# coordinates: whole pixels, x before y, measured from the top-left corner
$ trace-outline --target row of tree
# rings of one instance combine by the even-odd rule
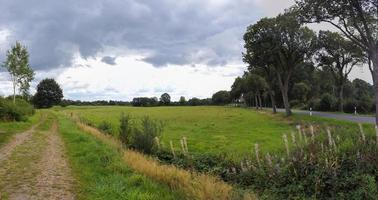
[[[354,67],[359,65],[368,64],[372,73],[375,87],[375,94],[378,94],[378,30],[377,1],[369,0],[356,1],[352,0],[297,0],[295,6],[289,9],[285,13],[273,18],[263,18],[255,24],[248,27],[244,37],[246,51],[243,55],[243,61],[248,64],[248,73],[236,79],[230,94],[234,99],[238,99],[242,96],[246,99],[254,99],[255,104],[262,107],[262,95],[265,90],[269,97],[271,106],[275,109],[277,100],[276,95],[280,94],[282,103],[285,108],[287,116],[291,114],[290,93],[314,93],[314,87],[328,85],[322,82],[333,82],[332,89],[327,92],[332,96],[337,96],[338,110],[343,111],[345,107],[344,97],[352,95],[344,93],[349,84],[348,76]],[[314,22],[327,22],[336,27],[343,35],[335,32],[321,31],[317,34],[305,25]],[[297,100],[308,101],[308,94],[296,98]],[[325,76],[316,81],[316,76],[325,74]],[[367,85],[359,80],[355,85]],[[370,92],[366,92],[368,98],[372,98]],[[319,93],[312,96],[320,98]],[[249,83],[244,86],[244,82]],[[306,78],[300,76],[307,76]]]

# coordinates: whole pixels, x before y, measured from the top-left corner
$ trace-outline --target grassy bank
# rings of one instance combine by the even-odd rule
[[[149,199],[153,200],[158,199],[182,199],[182,195],[177,192],[172,191],[169,187],[152,181],[143,175],[134,173],[124,162],[121,154],[118,150],[79,130],[73,122],[63,116],[59,116],[59,130],[65,142],[69,159],[74,175],[77,180],[77,188],[76,186],[77,199],[142,199],[144,200]]]

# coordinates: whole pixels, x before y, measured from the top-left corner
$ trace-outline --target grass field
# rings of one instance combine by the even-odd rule
[[[288,121],[283,120],[265,113],[261,113],[250,109],[227,107],[214,107],[210,106],[202,107],[157,107],[147,108],[125,107],[114,106],[110,107],[70,107],[63,109],[69,113],[74,113],[96,125],[104,121],[109,121],[112,125],[112,130],[115,135],[118,131],[120,113],[130,114],[135,121],[144,116],[149,116],[154,119],[164,121],[165,127],[162,138],[163,142],[167,147],[171,139],[174,143],[175,147],[179,149],[180,143],[180,139],[184,136],[188,138],[189,151],[201,153],[211,153],[215,154],[222,153],[226,153],[235,158],[239,158],[244,154],[251,152],[251,149],[255,143],[259,143],[263,151],[274,151],[282,148],[282,134],[294,130],[294,126]]]

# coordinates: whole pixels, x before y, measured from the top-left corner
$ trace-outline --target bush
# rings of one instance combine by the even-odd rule
[[[151,154],[155,148],[156,145],[155,138],[160,136],[163,130],[163,124],[153,120],[148,117],[144,117],[142,120],[141,124],[141,128],[137,128],[135,127],[134,126],[131,140],[130,147],[147,154]]]
[[[323,111],[330,111],[334,110],[335,106],[337,105],[337,101],[335,97],[328,93],[326,93],[322,95],[319,103],[319,106],[318,110]]]
[[[98,129],[107,134],[111,134],[112,132],[112,127],[110,123],[106,121],[102,121],[98,126]]]
[[[30,104],[24,100],[22,99],[17,98],[15,103],[14,105],[13,100],[9,99],[0,98],[0,119],[4,121],[26,121],[28,117],[29,116],[33,115],[35,112],[34,107]]]
[[[130,142],[132,131],[131,123],[130,119],[131,119],[129,115],[124,115],[126,114],[122,113],[120,119],[119,139],[125,146],[128,146]]]

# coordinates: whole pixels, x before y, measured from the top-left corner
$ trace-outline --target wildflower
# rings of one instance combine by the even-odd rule
[[[376,134],[376,143],[378,146],[378,126],[375,126]]]
[[[333,141],[330,129],[328,128],[327,127],[327,132],[328,138],[329,146],[332,146],[333,145]]]
[[[273,163],[271,157],[269,153],[267,153],[265,157],[266,157],[267,162],[269,166],[269,167],[273,167]]]
[[[366,139],[365,134],[363,130],[362,124],[359,123],[358,126],[359,124],[359,128],[361,135],[362,141],[365,142],[366,142]]]
[[[158,137],[155,137],[155,141],[159,150],[160,148],[161,150],[160,141]]]
[[[296,142],[296,138],[294,133],[292,132],[291,131],[291,136],[293,144],[297,143]]]
[[[175,151],[174,150],[173,143],[174,142],[170,141],[170,146],[173,157],[176,158]]]
[[[289,146],[287,136],[285,133],[283,136],[284,143],[286,148],[287,155],[289,156],[290,152],[289,151]]]
[[[301,127],[302,126],[298,125],[296,127],[298,130],[299,138],[299,142],[302,142],[302,136]]]
[[[255,147],[255,153],[257,162],[259,167],[261,167],[261,165],[259,155],[259,146],[256,142]]]
[[[312,142],[316,141],[315,140],[314,128],[313,125],[310,125],[310,130]]]

